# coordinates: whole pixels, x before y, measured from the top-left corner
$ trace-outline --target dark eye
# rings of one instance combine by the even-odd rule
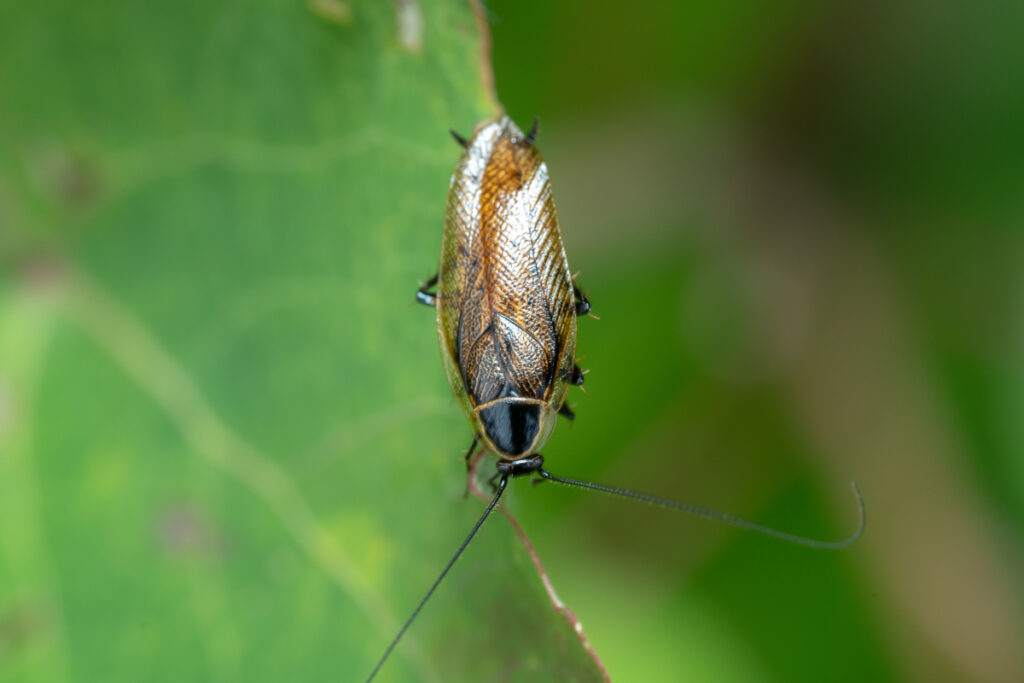
[[[499,402],[481,410],[479,414],[485,431],[493,444],[505,454],[511,456],[525,455],[536,438],[539,428],[540,406],[535,403]]]

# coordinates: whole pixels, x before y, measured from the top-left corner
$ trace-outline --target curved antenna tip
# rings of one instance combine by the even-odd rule
[[[839,542],[833,547],[840,549],[850,546],[861,538],[864,534],[866,523],[866,510],[862,494],[856,481],[851,481],[851,486],[857,502],[859,518],[858,527],[851,536],[844,540]]]

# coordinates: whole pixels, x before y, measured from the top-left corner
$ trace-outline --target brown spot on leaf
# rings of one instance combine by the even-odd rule
[[[26,287],[36,292],[58,292],[66,280],[67,267],[62,259],[54,255],[42,252],[25,256],[16,266],[17,279]]]
[[[223,536],[209,517],[200,508],[190,504],[176,504],[167,507],[159,513],[156,526],[157,541],[161,549],[172,558],[191,559],[218,559],[225,554],[225,542]]]
[[[59,205],[75,210],[82,210],[97,202],[103,189],[98,167],[83,153],[60,144],[47,144],[36,150],[31,154],[28,161],[31,174],[40,188]]]
[[[0,659],[26,645],[42,628],[43,620],[38,610],[27,604],[14,605],[11,609],[0,614]]]
[[[313,13],[319,17],[333,23],[343,26],[347,26],[351,24],[353,20],[353,13],[351,7],[348,3],[341,0],[308,0],[308,6]]]

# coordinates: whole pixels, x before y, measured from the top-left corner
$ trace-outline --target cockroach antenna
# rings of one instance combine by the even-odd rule
[[[542,478],[533,482],[551,481],[568,486],[599,491],[608,494],[637,500],[665,508],[679,511],[710,520],[766,535],[778,539],[796,544],[814,548],[836,550],[845,548],[856,542],[864,533],[866,516],[863,498],[856,482],[850,482],[858,505],[859,521],[857,529],[847,538],[837,541],[826,541],[800,536],[761,525],[735,516],[689,504],[678,502],[628,490],[596,483],[559,477],[553,475],[542,468],[537,470],[537,475]]]
[[[503,474],[495,490],[495,495],[486,509],[435,581],[395,636],[374,668],[367,679],[366,683],[371,683],[400,640],[456,562],[499,501],[506,487],[509,474]]]

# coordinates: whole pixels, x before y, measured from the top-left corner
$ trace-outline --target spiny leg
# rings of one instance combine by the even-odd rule
[[[437,273],[417,290],[416,299],[419,303],[432,307],[436,306],[436,292],[427,291],[436,286],[438,279],[438,275]]]
[[[539,118],[535,116],[530,130],[526,136],[526,141],[532,145],[535,141],[537,136],[539,124]]]
[[[467,139],[462,136],[453,129],[448,130],[452,136],[458,144],[464,148],[468,148],[468,143]]]
[[[573,374],[570,382],[574,385],[583,388],[585,375],[589,371],[581,371],[581,370],[578,364],[575,364],[573,368]]]
[[[576,315],[579,316],[585,315],[589,313],[592,308],[588,299],[574,283],[573,286],[574,297],[575,299]]]
[[[587,371],[581,371],[581,370],[578,364],[574,364],[573,371],[570,381],[573,385],[583,388],[584,381],[584,377]],[[564,401],[557,413],[571,421],[574,420],[576,415],[574,411],[570,409],[568,401]]]
[[[470,477],[473,476],[473,457],[475,453],[479,439],[479,435],[474,435],[471,445],[465,454],[464,459],[466,466],[466,487],[464,491],[463,498],[467,498],[470,492]]]
[[[467,470],[467,474],[469,474],[471,469],[473,456],[474,455],[479,441],[479,435],[474,435],[471,445],[466,452],[464,458]]]

